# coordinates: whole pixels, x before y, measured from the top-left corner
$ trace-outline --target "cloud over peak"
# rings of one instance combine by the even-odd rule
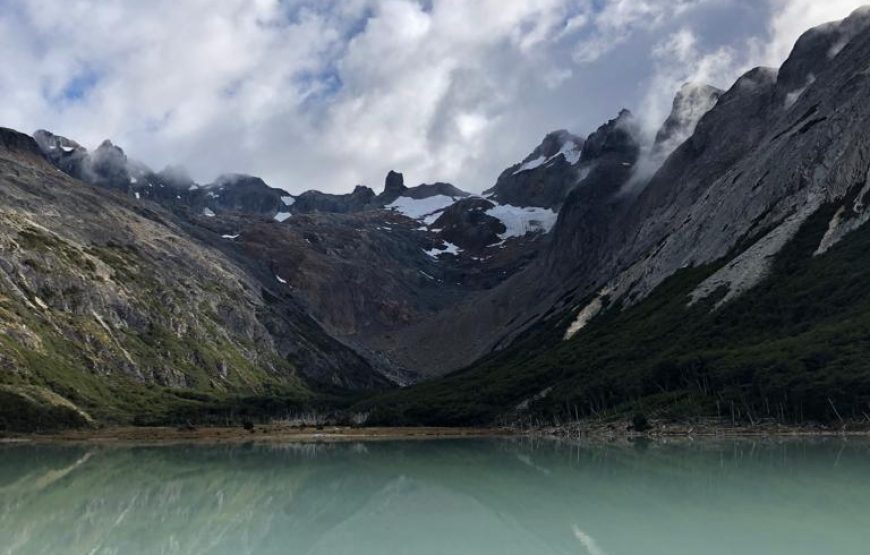
[[[0,124],[28,131],[44,127],[94,147],[107,137],[153,167],[183,163],[200,182],[231,171],[261,175],[272,184],[297,192],[311,188],[345,192],[358,182],[378,186],[389,168],[403,169],[410,182],[447,180],[474,191],[489,187],[502,169],[525,156],[547,131],[561,127],[585,134],[627,105],[650,124],[661,123],[680,84],[692,78],[725,87],[742,70],[759,63],[778,63],[805,27],[845,16],[859,1],[770,0],[753,4],[738,0],[478,0],[278,0],[174,1],[90,0],[62,3],[39,0],[7,0],[0,9],[0,91],[6,100],[0,108]]]

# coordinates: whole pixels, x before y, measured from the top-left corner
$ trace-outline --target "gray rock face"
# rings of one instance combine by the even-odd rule
[[[865,187],[870,161],[870,64],[870,34],[864,9],[842,23],[827,25],[804,36],[823,36],[824,62],[819,65],[816,49],[799,45],[785,64],[783,76],[771,68],[757,68],[746,73],[700,118],[692,135],[675,149],[651,178],[636,184],[631,182],[639,151],[627,113],[608,123],[587,139],[578,165],[589,170],[565,199],[547,248],[539,259],[497,287],[433,321],[427,329],[418,329],[417,341],[452,345],[442,361],[442,370],[456,369],[495,349],[507,348],[522,331],[549,314],[579,314],[603,291],[619,307],[637,302],[679,269],[726,260],[733,261],[696,293],[695,299],[724,286],[730,299],[764,278],[770,261],[811,213],[824,203],[842,203]],[[845,223],[843,215],[856,212],[852,203],[832,221],[820,250],[830,248],[829,242],[854,225],[855,217]],[[812,82],[789,105],[783,101],[798,83]],[[830,37],[853,37],[842,46]],[[830,44],[838,45],[832,58]],[[809,81],[808,71],[817,72]]]
[[[810,29],[799,38],[791,54],[779,71],[777,94],[777,98],[789,107],[804,90],[824,71],[826,67],[842,50],[852,40],[867,29],[870,24],[870,5],[857,10],[842,22],[833,22]]]
[[[736,256],[696,297],[701,297],[719,287],[726,287],[729,299],[763,279],[769,262],[807,218],[824,203],[839,202],[852,190],[863,187],[870,162],[870,111],[865,100],[870,93],[870,30],[866,9],[841,22],[805,33],[781,71],[758,67],[741,77],[700,120],[694,133],[669,158],[636,198],[612,199],[620,207],[618,217],[585,228],[585,239],[564,240],[578,228],[570,225],[556,229],[553,258],[567,258],[566,243],[578,253],[594,244],[600,245],[573,276],[585,295],[605,286],[613,295],[634,302],[682,267],[703,265],[728,256]],[[793,103],[786,105],[781,101],[797,83],[805,83],[810,71],[816,77]],[[831,46],[845,36],[853,37],[831,57]]]

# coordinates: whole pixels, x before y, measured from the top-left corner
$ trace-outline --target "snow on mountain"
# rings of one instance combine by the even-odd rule
[[[449,254],[457,256],[462,252],[462,249],[455,244],[445,240],[443,248],[435,248],[423,251],[428,255],[433,258],[437,259],[440,255],[445,254]]]
[[[436,215],[454,203],[457,199],[453,197],[445,195],[436,195],[421,199],[417,199],[401,196],[386,206],[385,208],[398,212],[413,219],[423,219],[424,217]]]
[[[547,234],[555,223],[558,216],[557,212],[549,209],[537,207],[518,207],[507,204],[503,205],[496,204],[493,208],[488,209],[485,213],[498,219],[506,226],[506,231],[499,236],[503,239],[522,236],[529,233],[541,231]]]
[[[569,134],[561,137],[563,141],[558,152],[549,156],[542,154],[537,157],[527,161],[520,165],[520,167],[513,172],[514,175],[546,165],[553,162],[560,156],[564,157],[565,161],[572,166],[576,164],[580,159],[583,145],[582,142],[575,141]]]

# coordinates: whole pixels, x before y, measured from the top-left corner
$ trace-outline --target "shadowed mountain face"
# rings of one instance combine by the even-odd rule
[[[846,20],[807,31],[781,69],[755,68],[726,91],[695,83],[683,86],[655,139],[644,140],[635,116],[625,109],[585,138],[561,130],[549,134],[525,159],[505,170],[491,189],[477,197],[445,182],[406,187],[402,174],[390,171],[380,194],[362,184],[344,196],[311,191],[293,196],[252,176],[230,175],[201,186],[176,167],[155,173],[107,141],[92,153],[71,140],[40,130],[32,139],[7,130],[2,135],[4,205],[9,211],[4,267],[12,333],[27,349],[4,348],[9,367],[1,383],[21,388],[36,387],[43,405],[54,391],[77,406],[99,407],[106,394],[131,382],[219,396],[239,390],[255,393],[297,382],[360,389],[405,385],[462,369],[458,374],[372,401],[365,410],[380,410],[384,421],[483,422],[523,415],[526,410],[554,411],[558,403],[582,403],[588,413],[655,394],[668,395],[716,376],[718,390],[750,388],[755,400],[768,397],[718,351],[697,362],[704,348],[737,349],[746,369],[765,366],[746,344],[703,342],[696,330],[767,287],[790,274],[781,265],[813,274],[819,259],[837,267],[861,239],[870,177],[870,79],[870,10],[864,8]],[[848,375],[856,361],[839,350],[788,355],[797,362],[782,372],[801,383],[815,383],[805,372],[832,364]],[[76,345],[69,373],[49,378],[36,369],[56,345],[53,336]],[[828,384],[830,396],[857,410],[865,395],[862,379]],[[783,301],[764,296],[755,302],[775,306],[804,306],[796,292],[782,285]],[[830,312],[818,307],[805,315],[801,332],[812,332]],[[93,392],[85,399],[69,399],[81,374]],[[711,387],[704,384],[698,410],[710,412]],[[824,297],[808,280],[792,286]],[[781,398],[795,391],[770,378]],[[628,329],[648,339],[640,344],[625,338]],[[624,391],[607,382],[607,376],[621,376]],[[824,406],[812,402],[815,416],[826,418]],[[862,300],[865,291],[840,284]]]
[[[859,419],[870,396],[860,353],[870,291],[859,279],[868,216],[864,207],[870,184],[870,113],[865,99],[870,95],[870,9],[861,9],[844,22],[809,31],[800,41],[781,71],[759,67],[741,77],[698,122],[694,132],[642,187],[630,186],[633,147],[618,137],[598,141],[609,160],[591,171],[564,202],[550,242],[538,259],[452,323],[464,331],[484,320],[493,332],[476,353],[487,356],[471,368],[436,383],[398,394],[380,405],[395,420],[415,414],[413,421],[488,420],[496,416],[517,417],[526,410],[588,415],[635,406],[677,414],[716,414],[725,403],[741,403],[746,421],[758,417],[833,420],[849,412]],[[852,338],[832,347],[828,342],[832,333]],[[794,89],[812,70],[814,78],[809,86]],[[611,123],[599,131],[602,138],[619,128]],[[820,59],[812,44],[824,45],[824,64]],[[615,164],[625,156],[626,171]]]

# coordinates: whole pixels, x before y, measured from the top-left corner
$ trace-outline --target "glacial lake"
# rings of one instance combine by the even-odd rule
[[[479,439],[276,445],[119,447],[44,445],[0,445],[0,554],[121,554],[373,554],[574,555],[870,554],[870,443],[864,440],[831,438],[812,440],[683,440],[672,443],[575,444],[514,439]]]

